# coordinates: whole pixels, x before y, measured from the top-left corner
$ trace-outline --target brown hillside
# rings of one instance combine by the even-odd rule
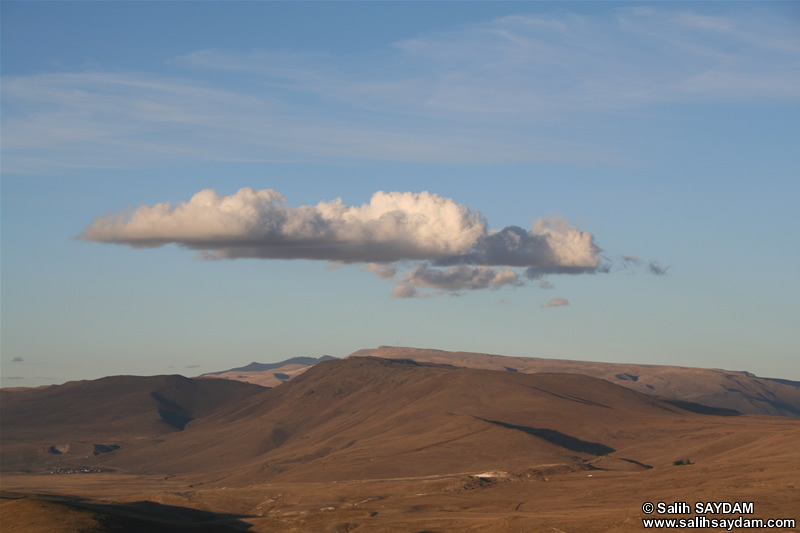
[[[49,459],[63,459],[73,455],[85,455],[110,452],[124,440],[146,436],[159,436],[182,430],[186,424],[194,418],[201,417],[224,405],[239,401],[265,389],[258,386],[240,382],[221,380],[198,380],[173,375],[148,377],[130,376],[114,376],[91,381],[80,381],[40,388],[13,391],[0,390],[0,423],[2,423],[3,469],[18,467],[23,463]]]
[[[705,457],[728,452],[746,443],[765,437],[757,428],[748,429],[748,436],[724,441],[711,428],[720,425],[730,426],[736,417],[703,416],[597,378],[572,374],[529,374],[460,368],[406,361],[356,357],[319,364],[286,384],[245,399],[188,424],[184,432],[174,434],[158,443],[131,447],[107,459],[106,464],[127,470],[189,475],[202,469],[205,477],[230,485],[252,484],[270,480],[323,481],[439,475],[486,470],[511,470],[553,463],[627,471],[670,463],[690,451]],[[664,448],[663,441],[691,435],[691,445]]]
[[[643,393],[670,399],[690,401],[710,406],[731,409],[747,414],[800,417],[800,388],[757,377],[747,372],[659,365],[625,364],[506,356],[464,352],[449,352],[437,350],[382,346],[376,349],[364,349],[353,353],[348,357],[361,357],[404,358],[422,362],[449,364],[454,366],[522,373],[554,372],[583,374],[603,379]]]

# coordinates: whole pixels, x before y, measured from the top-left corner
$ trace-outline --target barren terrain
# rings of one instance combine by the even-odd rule
[[[407,359],[422,362],[446,364],[459,367],[523,373],[575,373],[597,377],[642,393],[674,400],[696,402],[708,406],[733,409],[745,414],[759,414],[800,417],[800,383],[789,380],[757,377],[749,372],[661,365],[628,364],[525,357],[511,357],[500,355],[466,352],[450,352],[438,350],[383,346],[375,349],[359,350],[347,357],[377,357],[393,359]],[[300,357],[275,365],[248,364],[249,370],[235,369],[204,375],[204,377],[219,377],[267,386],[275,386],[292,378],[311,368],[313,364],[296,362]],[[268,370],[258,370],[259,366],[270,366]]]
[[[644,502],[753,501],[756,518],[800,518],[800,498],[795,484],[800,477],[800,421],[791,417],[742,415],[662,400],[594,377],[565,373],[535,373],[473,369],[387,358],[353,357],[321,364],[270,390],[228,380],[195,380],[230,384],[225,402],[195,414],[181,429],[165,423],[158,410],[138,408],[126,414],[140,420],[136,426],[116,427],[90,409],[95,405],[117,406],[95,382],[3,394],[2,522],[4,531],[228,531],[641,531]],[[71,434],[54,422],[69,415],[82,421]],[[12,413],[24,412],[52,423],[25,423]],[[103,444],[112,448],[86,454],[87,445]],[[60,408],[46,402],[43,395],[59,398]],[[93,426],[86,413],[94,413],[100,422]]]

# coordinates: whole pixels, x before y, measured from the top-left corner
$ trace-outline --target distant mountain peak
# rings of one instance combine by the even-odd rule
[[[264,363],[252,362],[246,366],[202,374],[204,376],[224,374],[230,372],[259,372],[266,371],[282,367],[282,366],[295,364],[298,365],[311,366],[324,361],[333,360],[338,358],[328,355],[324,355],[318,358],[310,357],[295,357],[276,363]]]

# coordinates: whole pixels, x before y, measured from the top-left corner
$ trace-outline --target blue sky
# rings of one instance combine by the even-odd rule
[[[297,356],[346,355],[360,348],[395,345],[542,357],[724,368],[797,380],[800,241],[797,235],[800,188],[800,7],[797,3],[314,2],[2,2],[2,386],[40,385],[119,374],[200,373]]]

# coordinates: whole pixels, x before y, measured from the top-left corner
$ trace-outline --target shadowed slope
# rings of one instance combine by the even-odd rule
[[[12,528],[8,531],[46,531],[50,533],[100,533],[104,532],[133,533],[148,531],[157,531],[161,533],[178,533],[188,531],[209,533],[242,531],[250,528],[249,524],[239,521],[237,516],[165,505],[147,501],[119,504],[101,503],[79,498],[50,495],[39,495],[32,497],[20,494],[0,493],[0,507],[6,524]]]
[[[202,416],[223,405],[237,401],[264,390],[262,387],[244,383],[213,380],[196,380],[177,375],[144,377],[136,376],[113,376],[91,381],[80,381],[47,387],[13,392],[0,391],[2,402],[0,416],[4,429],[15,436],[35,434],[45,428],[68,434],[84,431],[88,428],[110,433],[123,431],[138,434],[157,434],[180,430],[191,419]]]
[[[64,456],[57,459],[65,459],[73,455],[87,455],[114,452],[122,440],[146,436],[159,436],[182,430],[194,418],[201,417],[224,405],[241,400],[266,389],[255,385],[240,382],[220,380],[198,380],[173,375],[148,377],[130,376],[114,376],[91,381],[80,381],[47,387],[14,391],[0,391],[0,417],[4,455],[2,466],[5,470],[55,455]]]

